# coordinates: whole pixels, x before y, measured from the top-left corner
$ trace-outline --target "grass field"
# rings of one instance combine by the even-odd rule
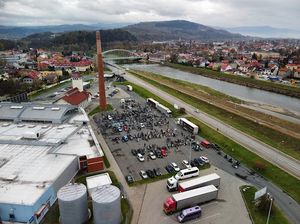
[[[194,123],[200,127],[200,135],[210,141],[216,143],[222,147],[223,151],[242,163],[251,169],[258,173],[278,186],[286,192],[292,197],[300,204],[300,181],[294,177],[277,167],[263,159],[232,140],[226,137],[210,127],[196,119],[191,117],[188,117],[189,120]],[[257,169],[257,163],[265,165],[265,169],[261,170]]]
[[[133,91],[135,92],[142,97],[146,99],[148,98],[152,98],[170,109],[172,112],[173,117],[179,117],[185,114],[184,112],[179,109],[175,109],[173,105],[157,96],[153,93],[133,83],[127,81],[125,82],[115,82],[114,85],[130,85],[133,87]]]
[[[299,160],[300,160],[300,140],[284,134],[262,125],[233,113],[226,111],[223,109],[194,97],[186,94],[157,82],[149,78],[145,78],[145,77],[134,72],[132,74],[145,81],[174,96],[206,113],[211,115],[228,124],[238,129],[243,132],[248,134],[273,147],[280,150],[285,153]]]
[[[240,76],[228,74],[213,70],[204,68],[197,68],[190,66],[180,64],[166,63],[165,65],[173,68],[181,70],[186,72],[190,72],[196,74],[216,79],[233,83],[250,87],[264,90],[273,92],[290,96],[300,98],[300,88],[281,84],[274,83],[269,81],[258,80]]]
[[[257,190],[255,187],[251,186],[241,186],[240,189],[242,195],[248,211],[253,221],[253,224],[265,224],[267,219],[267,213],[259,210],[255,207],[254,202],[254,195]],[[287,224],[289,223],[287,219],[279,209],[273,204],[269,221],[270,224]]]

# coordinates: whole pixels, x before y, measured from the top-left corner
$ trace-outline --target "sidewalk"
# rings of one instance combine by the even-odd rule
[[[110,168],[107,170],[110,170],[114,172],[118,180],[121,184],[122,185],[124,190],[131,205],[133,210],[132,224],[138,224],[139,216],[141,209],[145,192],[146,188],[146,185],[142,185],[135,187],[129,187],[125,179],[123,174],[120,169],[112,154],[101,133],[97,131],[97,127],[93,119],[91,117],[90,122],[91,126],[102,149],[110,163]]]

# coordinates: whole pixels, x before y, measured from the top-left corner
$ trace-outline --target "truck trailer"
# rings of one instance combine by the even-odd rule
[[[220,184],[220,176],[215,173],[213,173],[208,175],[207,175],[192,179],[192,180],[187,181],[179,183],[178,189],[180,193],[181,192],[188,191],[193,189],[210,185],[213,185],[218,188]]]
[[[175,194],[174,193],[171,197],[167,198],[163,205],[163,209],[166,214],[170,214],[179,210],[207,202],[216,199],[218,195],[218,189],[213,185],[209,185],[204,187],[194,189],[189,191],[182,192]]]

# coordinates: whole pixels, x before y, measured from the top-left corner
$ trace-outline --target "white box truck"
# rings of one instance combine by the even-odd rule
[[[220,184],[220,179],[221,179],[219,175],[215,173],[214,173],[207,175],[196,178],[193,179],[188,181],[182,182],[178,184],[178,188],[179,192],[189,191],[190,190],[201,187],[211,185],[213,185],[218,188]]]
[[[170,214],[177,211],[178,210],[186,208],[207,202],[216,199],[218,196],[218,188],[217,188],[213,185],[209,185],[204,187],[194,189],[189,191],[182,192],[175,194],[174,193],[171,197],[167,198],[163,205],[163,209],[166,214]]]

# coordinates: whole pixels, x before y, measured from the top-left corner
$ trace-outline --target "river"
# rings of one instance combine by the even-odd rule
[[[300,99],[287,96],[253,88],[243,86],[214,79],[208,78],[203,76],[185,72],[165,66],[160,65],[156,64],[129,64],[124,66],[129,68],[151,72],[172,78],[178,79],[189,82],[198,84],[209,87],[223,93],[243,100],[251,103],[254,105],[248,105],[254,109],[258,106],[261,110],[270,111],[274,116],[274,113],[278,114],[278,117],[292,121],[295,121],[299,119],[294,119],[287,114],[291,114],[300,118]]]

